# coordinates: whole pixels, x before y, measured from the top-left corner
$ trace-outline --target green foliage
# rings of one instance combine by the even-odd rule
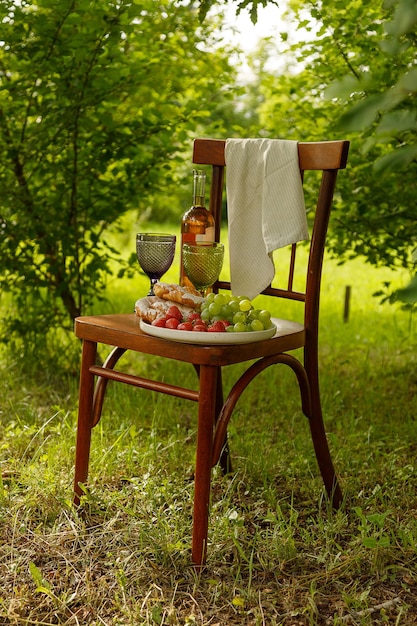
[[[267,6],[269,4],[279,6],[279,3],[275,0],[237,0],[236,5],[236,14],[238,15],[244,9],[248,11],[253,24],[256,24],[258,17],[258,8]],[[199,0],[199,13],[201,21],[204,21],[208,13],[213,6],[221,4],[218,0]]]
[[[405,303],[415,305],[417,302],[417,275],[412,278],[409,284],[405,287],[396,291],[395,294],[397,299]]]
[[[109,230],[124,213],[132,209],[145,213],[147,195],[171,181],[189,138],[202,123],[210,126],[211,110],[224,100],[232,73],[225,50],[209,54],[207,44],[213,41],[213,27],[209,22],[201,24],[193,4],[166,0],[161,2],[90,0],[52,2],[45,0],[15,2],[7,0],[0,4],[2,31],[0,50],[0,285],[3,293],[10,293],[5,335],[15,330],[21,334],[54,326],[71,328],[73,318],[86,311],[100,294],[114,268],[112,261],[118,259],[121,274],[130,268],[110,242]]]
[[[415,205],[417,170],[417,111],[416,102],[417,74],[415,68],[416,19],[417,10],[415,1],[404,0],[382,4],[379,0],[371,0],[365,3],[359,0],[298,0],[290,3],[291,9],[287,18],[312,35],[295,43],[288,41],[288,68],[274,75],[263,72],[258,74],[260,126],[267,135],[292,139],[311,140],[346,138],[352,140],[347,170],[339,175],[329,241],[332,252],[341,260],[361,254],[372,264],[413,269],[411,252],[415,245]]]
[[[341,117],[340,124],[342,129],[368,131],[366,146],[368,150],[374,145],[389,143],[389,152],[375,162],[376,173],[382,174],[388,171],[405,169],[411,162],[416,160],[417,109],[416,104],[417,82],[417,70],[413,67],[415,60],[415,45],[417,21],[417,6],[414,0],[398,0],[394,2],[385,2],[385,9],[394,9],[393,14],[386,18],[380,35],[378,55],[385,58],[385,63],[372,63],[369,67],[363,66],[358,72],[354,81],[350,81],[350,96],[359,101],[348,109]],[[337,82],[330,87],[334,95],[346,101],[346,95]],[[342,82],[351,79],[351,76],[345,76]]]

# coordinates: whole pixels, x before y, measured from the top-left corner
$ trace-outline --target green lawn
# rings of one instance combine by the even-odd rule
[[[399,308],[380,304],[372,295],[391,274],[356,261],[340,266],[327,258],[323,280],[321,324],[321,382],[323,406],[332,453],[345,496],[345,506],[335,514],[328,510],[292,372],[280,366],[261,374],[258,384],[248,388],[236,409],[229,432],[235,473],[226,478],[214,470],[207,569],[198,575],[190,564],[190,543],[196,406],[191,403],[119,385],[110,386],[102,420],[94,432],[84,517],[79,517],[71,505],[78,374],[57,375],[53,365],[40,367],[35,360],[23,364],[4,351],[0,396],[0,457],[2,472],[0,495],[0,624],[189,625],[273,625],[417,624],[416,492],[417,482],[417,432],[415,407],[417,392],[415,319]],[[193,370],[181,364],[163,365],[155,358],[128,354],[123,367],[193,384]],[[122,284],[112,281],[103,310],[131,311],[135,300],[145,294],[147,281],[138,274],[137,279]],[[343,319],[345,286],[352,287],[349,321]],[[231,384],[239,367],[227,369],[225,387]],[[175,265],[163,279],[177,282],[178,270]],[[281,317],[291,314],[287,305],[272,312]]]

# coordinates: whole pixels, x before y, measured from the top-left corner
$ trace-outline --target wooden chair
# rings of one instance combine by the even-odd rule
[[[346,167],[349,141],[299,143],[299,158],[301,177],[308,170],[322,170],[309,250],[305,290],[301,292],[293,290],[293,282],[296,245],[292,246],[288,286],[283,289],[270,286],[263,292],[271,296],[304,302],[304,323],[284,322],[280,331],[274,338],[259,342],[234,346],[184,344],[149,336],[139,330],[139,318],[134,314],[118,314],[82,317],[75,319],[75,334],[83,340],[80,380],[74,487],[74,502],[78,505],[83,492],[81,486],[87,480],[92,428],[99,422],[107,381],[112,380],[197,402],[198,408],[192,549],[192,560],[198,567],[205,563],[207,546],[211,469],[218,462],[224,448],[228,423],[238,398],[250,382],[267,367],[280,363],[288,365],[295,373],[300,389],[302,410],[308,419],[317,460],[328,496],[336,509],[341,504],[342,496],[331,458],[324,428],[320,400],[318,362],[318,333],[321,274],[326,235],[338,170]],[[198,373],[198,389],[194,390],[132,375],[115,370],[115,365],[127,349],[193,364]],[[219,241],[225,162],[225,140],[196,139],[194,143],[193,163],[212,166],[210,206],[216,221],[216,240]],[[249,365],[223,401],[221,367],[247,361]],[[114,347],[103,366],[96,365],[97,347],[99,343]],[[303,362],[289,352],[303,348]],[[230,283],[218,282],[216,289],[230,289]]]

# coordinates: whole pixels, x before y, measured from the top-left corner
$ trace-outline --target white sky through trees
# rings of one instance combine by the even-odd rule
[[[258,7],[258,19],[256,25],[251,22],[249,11],[244,10],[236,17],[236,5],[229,3],[225,8],[226,27],[221,31],[225,41],[241,48],[242,53],[239,57],[239,61],[242,65],[239,73],[241,80],[250,79],[251,73],[247,63],[247,56],[255,51],[261,39],[270,38],[274,44],[273,51],[267,65],[266,69],[273,71],[284,67],[289,59],[281,54],[288,47],[282,43],[281,34],[288,35],[288,41],[294,43],[303,39],[310,39],[315,36],[313,31],[309,32],[302,28],[298,30],[295,22],[291,21],[289,17],[285,15],[287,8],[287,0],[278,0],[279,6],[269,4],[265,7]]]

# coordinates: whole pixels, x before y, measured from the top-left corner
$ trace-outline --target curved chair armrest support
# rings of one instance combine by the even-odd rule
[[[306,417],[310,418],[312,414],[311,405],[311,401],[310,386],[307,374],[301,363],[296,358],[289,354],[280,354],[263,358],[252,364],[242,375],[236,382],[232,388],[223,406],[218,419],[215,430],[213,448],[213,466],[216,465],[220,457],[226,438],[227,428],[233,411],[239,398],[250,382],[261,372],[272,365],[280,363],[287,365],[293,370],[296,375],[301,395],[302,409]]]
[[[106,378],[99,377],[96,383],[93,401],[93,412],[92,410],[93,418],[92,427],[96,426],[99,421],[100,421],[102,410],[108,379]],[[118,361],[127,350],[116,346],[110,353],[103,364],[102,368],[111,369],[113,370]]]

